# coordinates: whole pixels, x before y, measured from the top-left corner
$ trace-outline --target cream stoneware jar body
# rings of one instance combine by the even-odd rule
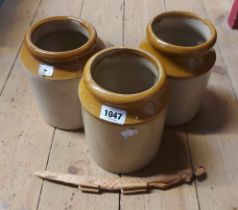
[[[45,121],[55,127],[63,129],[76,129],[84,127],[81,114],[81,104],[78,98],[78,84],[82,76],[83,67],[90,56],[105,47],[102,42],[98,37],[94,28],[90,23],[73,17],[59,16],[44,19],[34,24],[26,33],[23,46],[20,53],[22,62],[27,73],[30,85],[31,88],[40,112]]]
[[[78,98],[77,91],[78,86],[79,82],[79,78],[68,80],[54,80],[52,81],[44,79],[28,74],[28,77],[32,91],[41,114],[45,121],[49,124],[58,128],[65,129],[77,129],[83,127],[83,123],[81,113],[81,104]]]
[[[187,122],[193,118],[199,109],[201,102],[201,101],[206,90],[207,83],[210,75],[210,71],[207,72],[197,77],[189,79],[177,79],[169,78],[168,81],[168,86],[170,91],[171,97],[170,103],[169,106],[169,111],[167,114],[166,124],[169,125],[178,125]]]
[[[132,125],[119,126],[112,124],[108,123],[104,123],[90,114],[83,108],[83,117],[85,125],[85,130],[87,142],[90,152],[95,162],[101,167],[106,170],[116,173],[128,173],[140,170],[153,160],[158,150],[161,140],[161,136],[163,131],[164,125],[165,117],[167,110],[165,109],[161,112],[159,116],[153,120],[144,124]]]
[[[128,173],[136,171],[146,166],[154,157],[159,147],[168,105],[168,94],[166,80],[166,75],[162,64],[158,61],[146,53],[141,51],[128,48],[109,48],[94,55],[87,63],[84,70],[84,76],[80,83],[79,94],[83,109],[83,115],[86,138],[90,153],[97,164],[106,170],[117,173]],[[122,117],[124,121],[119,120],[120,113],[122,113]],[[111,117],[106,114],[111,113]]]
[[[213,48],[217,37],[215,28],[209,21],[189,12],[177,11],[163,13],[152,19],[147,26],[147,39],[141,42],[140,48],[150,53],[159,59],[164,64],[168,79],[168,84],[171,95],[171,99],[168,110],[166,125],[177,125],[185,123],[191,120],[195,116],[199,109],[203,96],[205,92],[211,70],[215,63],[216,58],[216,54]]]

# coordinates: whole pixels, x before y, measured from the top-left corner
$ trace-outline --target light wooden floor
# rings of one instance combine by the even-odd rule
[[[0,210],[14,209],[19,210],[42,209],[68,210],[72,209],[89,210],[96,209],[106,210],[127,209],[140,210],[144,209],[177,210],[194,210],[198,209],[207,210],[238,210],[238,111],[237,107],[238,85],[238,32],[229,29],[226,22],[227,16],[233,0],[71,0],[6,0],[0,11],[0,149]],[[40,116],[35,105],[19,60],[19,50],[21,46],[25,30],[34,22],[44,17],[56,15],[69,15],[83,18],[91,22],[96,28],[103,40],[111,42],[115,45],[123,45],[136,47],[144,36],[146,24],[151,17],[166,10],[190,10],[210,19],[215,25],[218,31],[218,42],[216,46],[218,59],[210,79],[207,93],[198,116],[190,123],[176,128],[166,128],[163,138],[163,142],[158,156],[151,166],[140,173],[145,174],[156,173],[183,168],[191,164],[196,165],[203,164],[207,169],[208,176],[206,180],[189,185],[185,185],[166,191],[154,190],[147,194],[125,196],[118,193],[104,193],[99,195],[82,193],[77,189],[47,182],[43,182],[32,175],[34,171],[43,170],[50,170],[62,172],[76,172],[82,175],[92,175],[115,176],[99,168],[91,161],[82,132],[71,132],[55,129],[45,123]]]

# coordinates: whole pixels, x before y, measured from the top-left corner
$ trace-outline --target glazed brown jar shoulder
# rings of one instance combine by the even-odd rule
[[[82,73],[83,67],[88,59],[95,53],[106,47],[98,36],[93,26],[89,23],[83,20],[77,18],[65,16],[57,16],[44,19],[33,25],[26,33],[24,40],[24,44],[21,50],[21,59],[26,69],[36,76],[39,76],[38,72],[40,64],[45,63],[54,67],[54,73],[52,77],[47,77],[46,79],[54,80],[69,79],[80,77]]]
[[[213,48],[217,38],[216,29],[210,21],[190,12],[184,11],[172,11],[168,12],[162,13],[152,19],[147,25],[146,32],[147,39],[142,42],[139,47],[149,52],[162,61],[165,66],[166,71],[169,77],[174,78],[191,78],[205,73],[212,68],[216,60],[216,54]]]

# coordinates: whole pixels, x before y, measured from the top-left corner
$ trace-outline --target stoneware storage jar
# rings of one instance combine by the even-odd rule
[[[60,16],[43,19],[31,26],[25,35],[24,44],[21,49],[21,59],[28,75],[31,87],[39,107],[41,113],[46,122],[56,127],[63,129],[75,129],[83,127],[83,125],[80,108],[81,106],[78,97],[78,84],[81,77],[84,65],[91,55],[103,48],[103,44],[101,40],[97,38],[97,34],[93,26],[89,23],[83,20],[72,17]]]
[[[82,111],[84,120],[85,134],[90,153],[97,164],[108,171],[120,173],[129,173],[140,169],[147,165],[154,157],[158,149],[164,125],[168,102],[168,94],[166,84],[166,74],[163,66],[160,61],[153,58],[148,54],[142,51],[128,48],[109,48],[98,53],[89,59],[84,69],[84,76],[80,83],[79,92],[80,99],[82,103]]]
[[[163,62],[168,77],[168,86],[171,93],[171,100],[169,106],[166,122],[167,125],[177,125],[185,123],[192,119],[198,111],[200,104],[206,88],[210,73],[210,69],[214,66],[216,58],[215,52],[212,48],[216,41],[216,31],[213,25],[209,21],[189,12],[175,11],[163,13],[157,16],[150,21],[147,26],[147,39],[140,44],[140,48],[150,53]]]

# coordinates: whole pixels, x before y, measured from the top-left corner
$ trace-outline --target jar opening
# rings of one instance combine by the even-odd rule
[[[31,36],[32,43],[37,47],[41,49],[41,50],[55,52],[63,52],[73,50],[78,48],[82,46],[88,42],[89,38],[89,34],[88,30],[84,27],[78,21],[72,20],[51,20],[53,21],[46,22],[38,26],[33,32]]]
[[[107,90],[115,93],[122,94],[134,94],[142,92],[152,87],[157,82],[159,77],[159,73],[156,68],[155,64],[150,61],[144,57],[138,54],[121,50],[120,52],[109,51],[97,57],[94,62],[91,69],[91,75],[93,79],[98,85]]]
[[[167,15],[169,16],[163,16],[156,18],[152,24],[152,29],[155,35],[161,40],[169,44],[178,45],[176,46],[192,47],[197,46],[206,42],[211,39],[212,33],[208,25],[207,25],[201,20],[196,18],[183,16],[179,15],[171,15],[173,16]]]

